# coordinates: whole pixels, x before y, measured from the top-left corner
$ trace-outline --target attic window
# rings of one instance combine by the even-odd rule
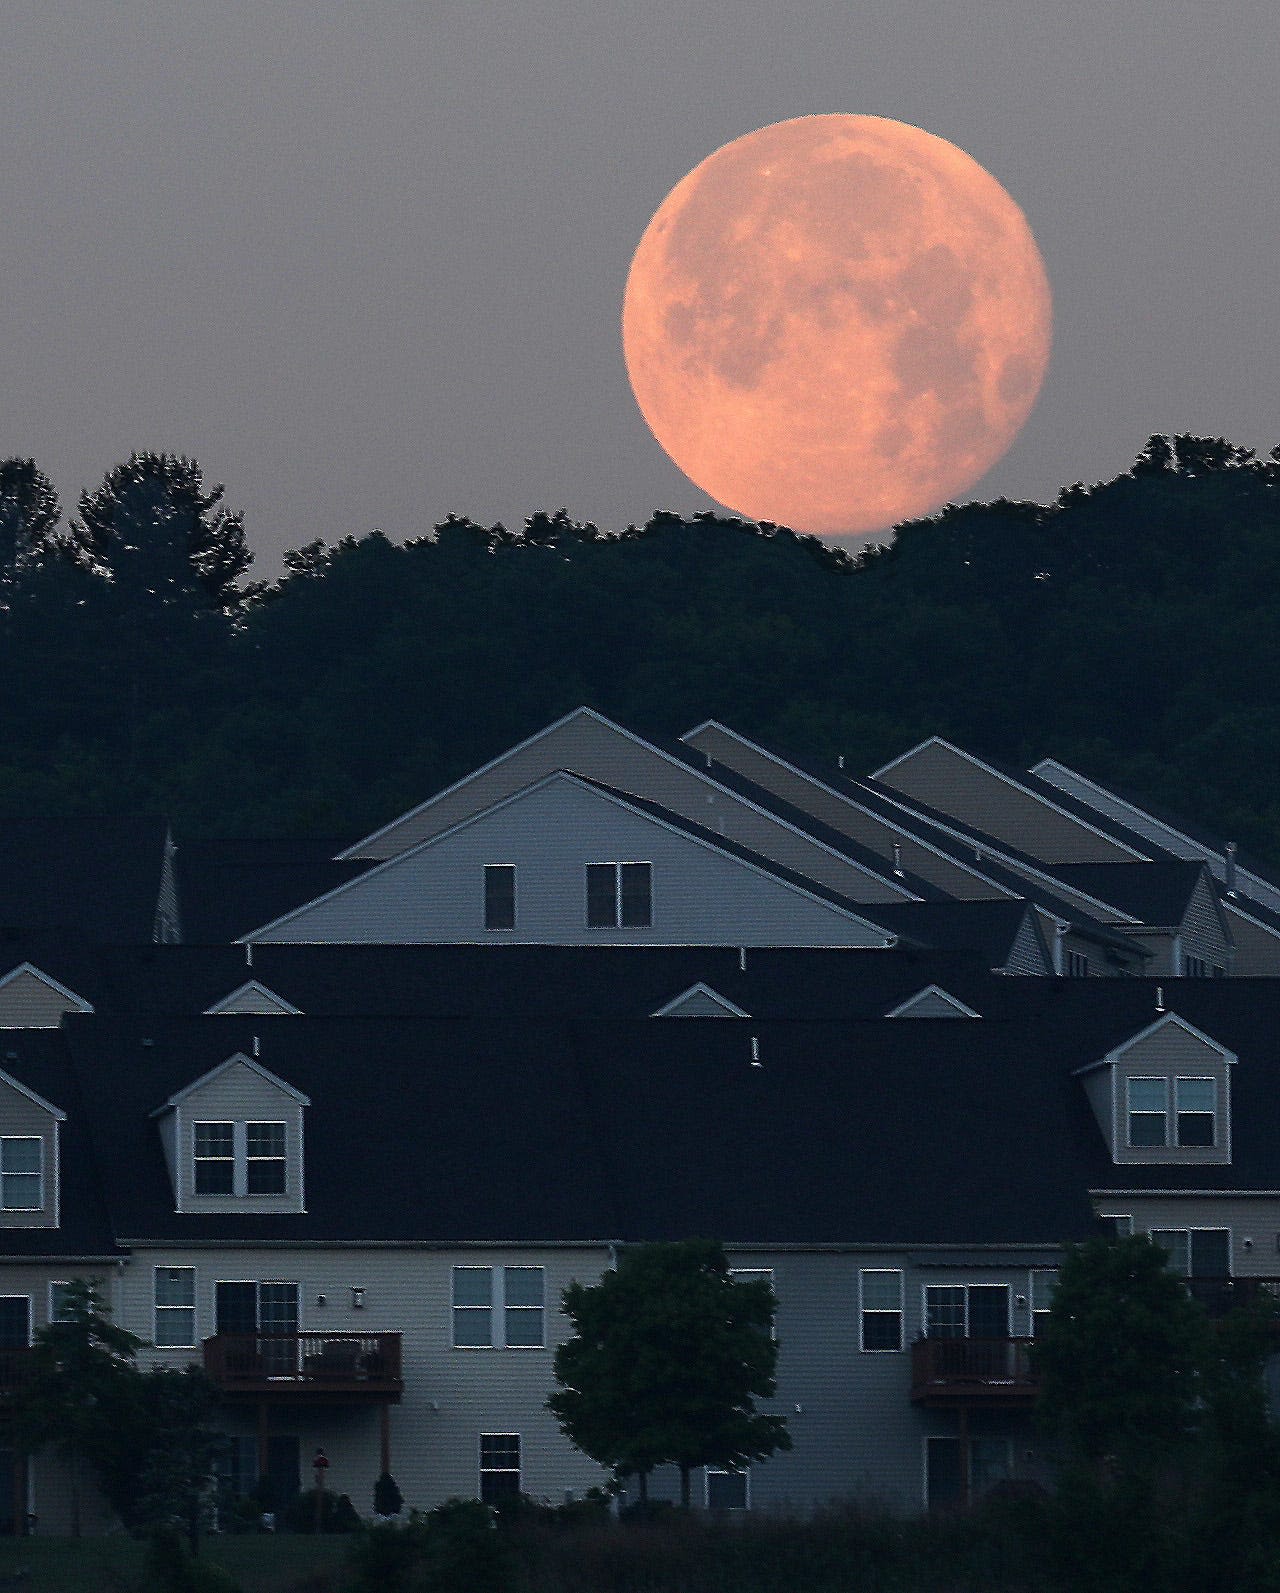
[[[43,1141],[38,1135],[0,1138],[0,1209],[7,1211],[38,1211],[43,1209]]]
[[[235,1165],[234,1150],[234,1125],[230,1122],[195,1122],[194,1127],[194,1155],[195,1193],[199,1195],[233,1194]]]
[[[284,1122],[251,1122],[246,1125],[246,1193],[251,1194],[282,1194],[286,1192],[286,1128]]]
[[[516,870],[513,864],[489,864],[484,866],[484,924],[486,929],[505,930],[515,928],[515,897]]]
[[[1176,1098],[1176,1141],[1179,1146],[1200,1147],[1212,1147],[1216,1141],[1216,1081],[1211,1077],[1179,1078],[1175,1082]]]
[[[1164,1147],[1167,1143],[1168,1081],[1163,1078],[1133,1077],[1128,1082],[1128,1143],[1131,1148]]]

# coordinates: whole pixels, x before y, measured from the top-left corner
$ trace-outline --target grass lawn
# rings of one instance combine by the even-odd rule
[[[25,1593],[145,1593],[144,1570],[147,1545],[122,1536],[73,1539],[36,1537],[24,1539],[0,1539],[0,1590],[12,1587]],[[228,1567],[247,1593],[291,1593],[310,1572],[331,1572],[336,1580],[350,1540],[344,1537],[262,1536],[223,1536],[201,1540],[201,1557]],[[30,1577],[21,1581],[10,1580],[25,1569]]]

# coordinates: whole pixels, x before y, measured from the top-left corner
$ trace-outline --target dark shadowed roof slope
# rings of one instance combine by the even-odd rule
[[[333,860],[346,841],[333,839],[295,839],[261,840],[236,839],[205,841],[182,841],[177,850],[176,862],[185,941],[201,944],[226,943],[318,897],[371,868],[369,861],[339,862]]]
[[[1203,862],[1160,860],[1151,862],[1058,864],[1051,866],[1051,872],[1065,883],[1113,905],[1122,912],[1152,926],[1176,926],[1181,923],[1199,880],[1209,872]]]
[[[169,830],[163,816],[26,819],[7,819],[0,823],[0,928],[31,930],[68,929],[88,940],[109,943],[139,943],[153,937]]]

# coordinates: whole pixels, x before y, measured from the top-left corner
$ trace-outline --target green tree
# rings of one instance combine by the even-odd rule
[[[695,1239],[678,1243],[645,1245],[623,1251],[616,1268],[594,1285],[571,1284],[563,1293],[563,1307],[575,1334],[557,1349],[553,1368],[559,1388],[546,1403],[568,1437],[580,1450],[621,1477],[637,1475],[644,1500],[649,1475],[658,1464],[675,1463],[680,1469],[682,1506],[688,1508],[691,1468],[704,1465],[736,1467],[792,1447],[784,1417],[759,1413],[755,1401],[773,1395],[778,1346],[771,1333],[776,1301],[767,1282],[734,1283],[721,1245]]]
[[[1097,1238],[1067,1251],[1043,1336],[1037,1336],[1034,1352],[1041,1383],[1036,1415],[1043,1429],[1063,1442],[1069,1454],[1093,1463],[1112,1456],[1128,1465],[1157,1459],[1182,1445],[1200,1426],[1210,1352],[1209,1326],[1202,1307],[1191,1299],[1182,1280],[1167,1268],[1167,1253],[1142,1235],[1113,1239]]]
[[[205,491],[202,471],[196,460],[170,454],[145,452],[110,470],[96,491],[81,493],[78,519],[70,524],[75,555],[106,572],[130,599],[145,594],[164,604],[195,604],[228,613],[237,611],[247,593],[237,583],[252,563],[242,515],[219,506],[225,490],[221,484]]]
[[[58,525],[61,511],[57,493],[33,459],[11,458],[0,461],[0,609],[7,608],[13,589],[24,570],[59,549]]]
[[[13,1433],[17,1448],[30,1455],[50,1446],[67,1462],[70,1478],[73,1536],[80,1536],[83,1472],[86,1463],[105,1485],[136,1438],[141,1379],[133,1361],[143,1340],[113,1323],[96,1282],[77,1279],[67,1286],[60,1319],[36,1334],[30,1378],[22,1385],[14,1408]]]
[[[194,1366],[178,1370],[161,1366],[142,1376],[139,1407],[139,1443],[122,1467],[114,1468],[106,1479],[106,1490],[128,1525],[181,1527],[193,1552],[197,1554],[201,1528],[209,1511],[216,1462],[226,1440],[208,1425],[214,1410],[216,1390],[202,1369]]]

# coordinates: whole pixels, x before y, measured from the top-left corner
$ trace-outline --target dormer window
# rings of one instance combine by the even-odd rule
[[[286,1148],[286,1126],[284,1122],[251,1122],[246,1124],[246,1193],[251,1194],[285,1194],[287,1165]]]
[[[281,1195],[287,1191],[287,1138],[285,1122],[216,1122],[198,1121],[193,1124],[194,1193],[198,1195]]]
[[[1179,1078],[1175,1081],[1176,1101],[1176,1141],[1179,1146],[1210,1147],[1216,1143],[1216,1081],[1211,1077]]]
[[[232,1122],[195,1122],[194,1127],[194,1192],[203,1195],[234,1194],[234,1126]]]
[[[1133,1077],[1128,1082],[1129,1104],[1128,1117],[1128,1144],[1132,1147],[1164,1147],[1168,1142],[1167,1126],[1168,1108],[1168,1082],[1165,1078]]]
[[[1181,1148],[1204,1148],[1216,1145],[1216,1118],[1217,1084],[1213,1077],[1167,1078],[1133,1077],[1128,1080],[1128,1143],[1130,1147],[1147,1148],[1174,1145]],[[1174,1109],[1171,1136],[1169,1109],[1171,1081],[1173,1086]]]
[[[43,1182],[43,1140],[37,1136],[0,1137],[0,1209],[9,1212],[29,1212],[42,1210],[44,1205]]]

